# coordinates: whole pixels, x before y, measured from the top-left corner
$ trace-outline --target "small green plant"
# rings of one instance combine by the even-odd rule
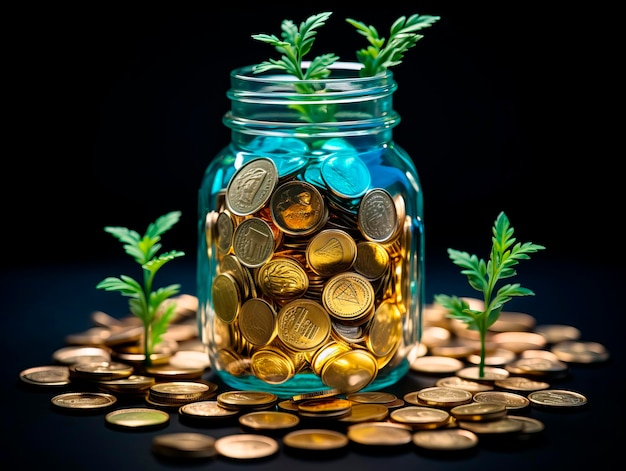
[[[416,32],[433,24],[441,18],[439,16],[423,15],[414,14],[409,17],[402,16],[393,23],[390,29],[388,40],[380,36],[374,26],[368,26],[361,22],[348,18],[347,22],[356,28],[358,33],[366,37],[371,46],[357,51],[357,60],[365,66],[359,72],[362,77],[373,76],[389,68],[400,64],[407,50],[415,46],[418,41],[425,36]]]
[[[181,211],[174,211],[159,217],[155,222],[150,223],[143,237],[133,230],[123,227],[108,226],[103,229],[121,241],[125,252],[132,257],[141,266],[143,273],[143,284],[126,275],[118,277],[107,277],[98,284],[95,288],[110,291],[118,291],[124,296],[130,297],[129,304],[130,311],[142,321],[144,328],[143,342],[144,366],[149,367],[154,349],[162,340],[162,336],[166,331],[175,313],[176,303],[166,303],[167,300],[179,293],[180,285],[174,284],[153,290],[154,276],[166,263],[176,258],[184,256],[184,252],[178,251],[165,252],[159,255],[161,235],[167,231],[180,220]]]
[[[479,371],[479,377],[484,377],[486,351],[485,346],[487,330],[498,320],[504,304],[516,296],[533,296],[534,292],[517,283],[507,284],[497,287],[499,281],[515,276],[518,272],[513,268],[522,260],[530,259],[530,254],[546,248],[540,245],[529,242],[518,244],[513,236],[514,230],[504,212],[500,212],[492,228],[492,248],[488,262],[466,252],[456,250],[448,248],[448,254],[454,264],[462,268],[461,273],[467,276],[470,286],[483,294],[484,304],[484,311],[479,311],[471,309],[465,300],[458,297],[439,294],[434,296],[434,301],[448,310],[447,317],[460,320],[467,324],[468,328],[479,332],[481,345]]]
[[[279,59],[270,59],[253,66],[253,73],[260,73],[272,70],[280,70],[304,82],[295,86],[298,93],[309,94],[321,92],[311,80],[325,79],[331,75],[330,66],[340,59],[333,53],[322,54],[311,60],[307,67],[303,67],[303,58],[311,51],[318,29],[326,23],[333,12],[324,12],[309,17],[298,26],[292,20],[284,19],[281,24],[281,38],[274,35],[256,34],[251,37],[272,46],[282,55]],[[401,16],[391,26],[388,40],[379,36],[376,28],[350,18],[345,19],[361,34],[366,37],[370,45],[356,52],[357,61],[364,65],[359,72],[361,77],[373,76],[401,63],[405,52],[416,44],[423,36],[415,32],[436,23],[441,17],[415,14],[409,17]],[[332,120],[333,110],[331,106],[324,106],[315,108],[305,105],[290,105],[291,109],[296,109],[307,122],[319,122],[325,120]]]

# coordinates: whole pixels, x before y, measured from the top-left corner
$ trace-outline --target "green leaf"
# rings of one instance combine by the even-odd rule
[[[403,15],[395,21],[390,28],[388,41],[379,36],[377,29],[373,26],[368,26],[361,22],[351,18],[345,19],[348,23],[355,27],[358,33],[365,36],[370,45],[356,52],[357,60],[364,65],[360,72],[360,76],[373,76],[391,67],[399,65],[404,57],[404,53],[416,45],[417,41],[424,37],[416,32],[430,26],[441,18],[437,16],[413,14],[408,19]]]
[[[318,79],[327,77],[330,73],[329,66],[340,58],[332,54],[326,54],[315,58],[311,63],[312,70],[304,71],[302,61],[312,48],[318,29],[323,26],[333,12],[325,12],[308,17],[298,28],[293,21],[286,19],[281,24],[282,34],[280,39],[274,35],[262,34],[254,34],[252,38],[273,46],[281,55],[280,59],[270,59],[253,66],[253,73],[259,73],[274,69],[283,71],[300,79]]]
[[[176,258],[183,256],[184,252],[174,250],[158,255],[161,248],[160,237],[179,221],[181,215],[181,211],[173,211],[158,218],[153,222],[149,224],[144,236],[140,237],[138,233],[127,228],[110,226],[105,227],[105,231],[113,235],[124,243],[123,247],[126,253],[136,260],[141,266],[144,272],[144,285],[126,275],[122,275],[118,278],[109,276],[97,284],[96,288],[111,291],[118,291],[124,296],[130,297],[129,304],[130,311],[141,320],[144,326],[144,348],[146,365],[149,366],[154,345],[160,342],[162,336],[171,320],[174,311],[169,307],[163,309],[163,314],[159,311],[164,302],[169,298],[179,293],[180,285],[174,284],[152,291],[153,278],[158,270],[166,263]]]
[[[481,340],[481,358],[479,367],[480,375],[483,376],[485,357],[485,339],[487,331],[498,319],[504,305],[514,297],[521,296],[533,296],[534,292],[515,283],[501,286],[496,290],[499,281],[517,275],[514,267],[522,260],[530,259],[529,255],[545,248],[544,246],[529,242],[523,243],[516,243],[514,236],[514,230],[505,213],[501,212],[497,217],[492,228],[492,246],[488,262],[468,253],[453,249],[448,249],[449,256],[454,264],[462,268],[461,273],[467,276],[470,286],[483,294],[485,305],[485,311],[470,310],[468,304],[458,297],[439,294],[434,297],[435,301],[448,310],[448,316],[464,322],[470,329],[479,331]]]
[[[165,308],[162,313],[156,316],[155,317],[152,323],[151,336],[151,342],[153,347],[157,345],[162,342],[162,337],[167,331],[169,325],[174,316],[176,307],[175,303],[174,303],[166,307]]]
[[[184,256],[184,252],[178,251],[173,251],[164,253],[157,257],[152,259],[143,265],[141,266],[145,269],[154,274],[166,263],[176,258]]]

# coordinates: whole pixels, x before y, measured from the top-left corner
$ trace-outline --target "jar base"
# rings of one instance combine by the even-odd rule
[[[327,390],[331,388],[324,384],[318,376],[312,373],[300,373],[295,377],[281,384],[271,384],[263,381],[252,375],[238,376],[230,374],[225,371],[217,371],[217,375],[223,383],[236,390],[269,392],[275,394],[282,399],[287,399],[296,395]],[[363,392],[373,391],[377,391],[390,386],[396,383],[406,375],[410,368],[408,359],[404,359],[386,374],[381,372],[374,381],[362,389]]]

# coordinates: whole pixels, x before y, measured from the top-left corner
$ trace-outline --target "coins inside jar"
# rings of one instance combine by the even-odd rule
[[[338,179],[336,172],[349,170],[345,163],[327,156],[295,172],[281,173],[279,165],[266,158],[247,160],[234,173],[227,185],[216,197],[216,209],[206,217],[206,228],[207,256],[213,258],[215,273],[207,289],[212,293],[211,348],[217,370],[236,376],[250,375],[268,384],[282,384],[300,373],[315,374],[324,385],[353,393],[374,381],[383,368],[393,369],[417,343],[416,333],[405,333],[410,299],[408,252],[414,238],[403,198],[382,188],[371,188],[369,179],[363,188],[351,190],[347,180]],[[354,174],[369,170],[361,161]],[[348,364],[356,360],[359,369]],[[320,172],[310,172],[316,166]]]

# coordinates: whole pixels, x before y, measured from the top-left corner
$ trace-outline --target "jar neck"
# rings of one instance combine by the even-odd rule
[[[223,123],[232,130],[234,144],[245,147],[245,143],[259,136],[291,137],[305,140],[309,139],[352,138],[369,137],[379,144],[389,142],[392,137],[391,130],[400,122],[400,117],[393,109],[392,98],[397,86],[392,73],[387,71],[372,77],[359,77],[360,63],[338,62],[331,67],[331,74],[328,78],[319,80],[300,80],[284,73],[264,74],[254,74],[252,65],[231,71],[231,87],[227,94],[231,102],[231,109],[224,115]]]

